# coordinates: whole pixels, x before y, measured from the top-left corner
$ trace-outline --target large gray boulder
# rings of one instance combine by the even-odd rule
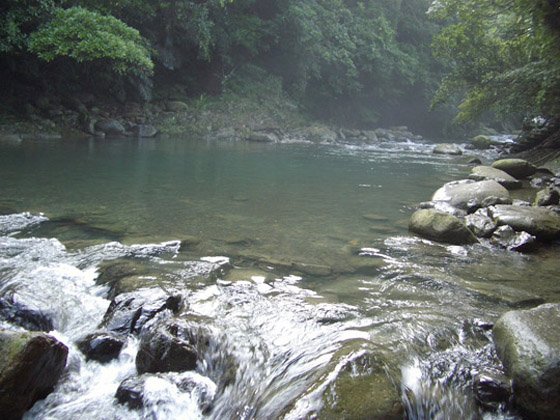
[[[532,175],[537,172],[537,168],[533,165],[527,161],[522,159],[502,159],[495,161],[492,165],[492,167],[501,170],[518,179],[522,179]]]
[[[518,180],[505,172],[495,168],[488,166],[477,166],[472,169],[469,178],[478,181],[489,180],[493,180],[497,182],[501,185],[508,189],[517,189],[522,187],[522,183]]]
[[[497,205],[489,208],[489,215],[500,226],[506,225],[510,226],[517,231],[524,231],[535,236],[541,240],[552,240],[560,237],[560,215],[551,210],[541,207],[518,206],[508,205]]]
[[[506,373],[512,378],[515,401],[522,408],[528,412],[530,418],[553,419],[557,418],[560,411],[560,304],[545,304],[533,309],[507,312],[496,322],[493,332],[497,353],[504,366]]]
[[[478,240],[474,235],[459,218],[446,213],[439,212],[434,209],[422,209],[415,212],[411,217],[409,224],[409,230],[423,237],[441,242],[459,245],[476,243]]]
[[[443,144],[438,144],[433,150],[434,155],[435,154],[457,155],[462,155],[462,152],[463,153],[461,149],[458,145],[453,144],[441,143]]]
[[[0,331],[0,352],[2,356],[0,360],[0,414],[3,419],[18,419],[38,400],[45,398],[53,389],[60,377],[66,364],[68,350],[66,346],[50,336],[43,333],[15,332],[10,331]]]
[[[482,181],[461,180],[448,183],[436,191],[432,197],[432,201],[437,201],[446,202],[453,206],[464,210],[471,211],[481,207],[485,207],[496,204],[510,204],[512,201],[508,190],[497,182],[492,180]]]

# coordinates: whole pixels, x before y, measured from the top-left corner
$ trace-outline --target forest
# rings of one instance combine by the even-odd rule
[[[363,127],[404,124],[426,131],[430,126],[446,127],[453,118],[460,124],[483,121],[498,128],[517,127],[526,118],[557,115],[560,86],[560,2],[552,0],[435,0],[388,0],[366,1],[342,0],[124,0],[109,2],[90,0],[5,0],[0,7],[0,69],[3,81],[1,94],[16,110],[41,95],[88,91],[119,102],[146,102],[175,95],[190,97],[217,96],[232,90],[243,93],[257,79],[271,76],[281,84],[281,89],[307,113],[315,118],[347,126]]]

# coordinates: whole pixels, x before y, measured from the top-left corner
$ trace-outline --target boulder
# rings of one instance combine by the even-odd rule
[[[188,105],[185,103],[181,101],[176,101],[170,100],[165,102],[165,110],[169,112],[184,112],[188,110]]]
[[[478,237],[489,238],[497,228],[497,224],[488,216],[486,209],[479,209],[474,213],[466,216],[465,219],[466,226]]]
[[[560,201],[560,193],[557,189],[549,187],[539,191],[536,195],[534,203],[535,206],[541,206],[558,205]]]
[[[153,324],[142,333],[138,352],[136,358],[136,365],[138,373],[176,372],[180,372],[195,369],[197,364],[198,356],[195,342],[182,334],[178,326],[173,323],[165,323],[162,325]]]
[[[517,232],[509,226],[500,226],[492,233],[492,241],[493,243],[509,250],[524,252],[528,252],[533,251],[536,247],[536,237],[526,232]]]
[[[180,295],[169,295],[160,289],[141,289],[134,292],[120,294],[112,300],[101,324],[103,327],[112,332],[125,334],[130,333],[139,333],[147,322],[163,311],[169,310],[175,313],[180,309],[182,299]]]
[[[105,119],[95,123],[95,132],[102,132],[108,135],[124,135],[126,130],[124,126],[118,120],[112,119]]]
[[[139,124],[132,127],[132,132],[136,137],[145,138],[150,138],[155,136],[158,132],[158,130],[153,125],[147,124]]]
[[[412,216],[409,223],[409,230],[423,237],[440,242],[449,243],[459,245],[477,243],[477,239],[461,220],[454,216],[431,209],[422,209],[415,212]]]
[[[560,304],[545,304],[529,310],[510,311],[504,314],[496,323],[493,330],[494,340],[498,356],[502,362],[506,372],[511,378],[515,402],[528,413],[528,418],[536,418],[549,419],[557,418],[560,411]]]
[[[522,182],[513,177],[505,172],[495,168],[488,166],[477,166],[472,169],[469,178],[478,181],[489,180],[493,180],[497,182],[509,190],[513,189],[517,189],[522,187]]]
[[[541,240],[552,240],[560,237],[560,215],[549,209],[541,207],[531,207],[507,205],[496,205],[489,208],[489,214],[496,223],[501,226],[506,225],[510,226],[516,231],[524,231],[535,236]]]
[[[245,138],[247,141],[259,143],[274,143],[278,142],[278,137],[276,134],[262,131],[254,131],[256,132],[252,132]]]
[[[496,204],[511,204],[511,198],[507,189],[495,181],[491,180],[474,182],[470,180],[462,180],[448,183],[436,191],[432,197],[432,201],[440,201],[449,203],[450,205],[464,210],[471,211],[481,207],[485,207]]]
[[[125,343],[124,340],[110,333],[100,332],[90,334],[78,341],[77,346],[84,355],[86,356],[87,360],[94,360],[102,363],[106,363],[114,359],[118,358],[121,350]]]
[[[502,159],[495,161],[492,165],[493,168],[499,169],[518,179],[522,179],[532,175],[536,173],[537,169],[534,165],[525,160],[521,159]]]
[[[68,353],[68,348],[51,336],[41,333],[18,332],[8,331],[0,331],[0,351],[3,355],[0,359],[0,412],[5,419],[18,419],[37,401],[44,398],[51,392],[58,381],[65,367]]]
[[[471,146],[473,149],[482,150],[490,149],[493,146],[497,144],[496,142],[492,140],[489,136],[483,135],[478,135],[471,139]]]
[[[459,146],[455,144],[441,143],[443,144],[438,144],[433,150],[434,155],[435,154],[457,155],[462,155],[463,152]]]

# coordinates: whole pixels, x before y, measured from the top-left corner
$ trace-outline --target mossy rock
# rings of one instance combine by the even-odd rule
[[[60,377],[66,364],[68,348],[51,336],[41,333],[36,333],[5,331],[0,331],[0,351],[2,355],[0,362],[0,412],[5,419],[18,419],[38,400],[45,398],[53,389]]]
[[[415,212],[410,219],[409,230],[414,233],[418,234],[419,236],[440,242],[458,245],[478,243],[478,241],[475,235],[466,227],[465,223],[456,217],[445,213],[439,212],[433,209],[422,209]]]
[[[371,353],[365,353],[355,358],[351,358],[345,366],[341,369],[336,378],[328,387],[323,396],[323,408],[319,414],[319,419],[402,419],[404,412],[399,388],[387,374],[383,361]]]
[[[483,135],[480,135],[476,136],[471,140],[471,144],[474,149],[480,150],[484,150],[489,149],[493,146],[497,144],[496,142],[492,140],[489,136]]]

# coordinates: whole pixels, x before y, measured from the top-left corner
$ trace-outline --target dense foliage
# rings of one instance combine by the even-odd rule
[[[110,85],[107,81],[112,78],[121,85],[131,87],[143,81],[143,89],[147,86],[145,77],[155,67],[156,88],[172,86],[187,95],[218,94],[227,89],[246,72],[247,64],[259,66],[282,80],[286,90],[312,113],[341,122],[365,125],[376,123],[381,119],[393,123],[425,119],[427,106],[437,79],[436,65],[432,59],[429,46],[436,27],[426,16],[429,0],[388,0],[366,1],[332,0],[169,0],[123,0],[116,2],[102,2],[98,0],[8,0],[0,6],[0,58],[30,78],[49,78],[49,68],[36,63],[43,60],[51,63],[51,74],[67,83],[69,78],[58,76],[65,73],[72,74],[75,81],[103,78],[104,83],[92,82],[98,88]],[[124,81],[123,76],[136,78],[134,84]],[[80,72],[89,76],[80,78]],[[149,98],[148,92],[140,97]]]
[[[559,114],[560,76],[560,0],[439,0],[433,2],[430,11],[432,16],[447,24],[434,41],[435,53],[449,65],[449,71],[438,91],[436,102],[452,99],[456,94],[462,98],[458,118],[460,122],[473,120],[489,109],[495,111],[500,118],[527,117],[538,115],[550,116]]]

